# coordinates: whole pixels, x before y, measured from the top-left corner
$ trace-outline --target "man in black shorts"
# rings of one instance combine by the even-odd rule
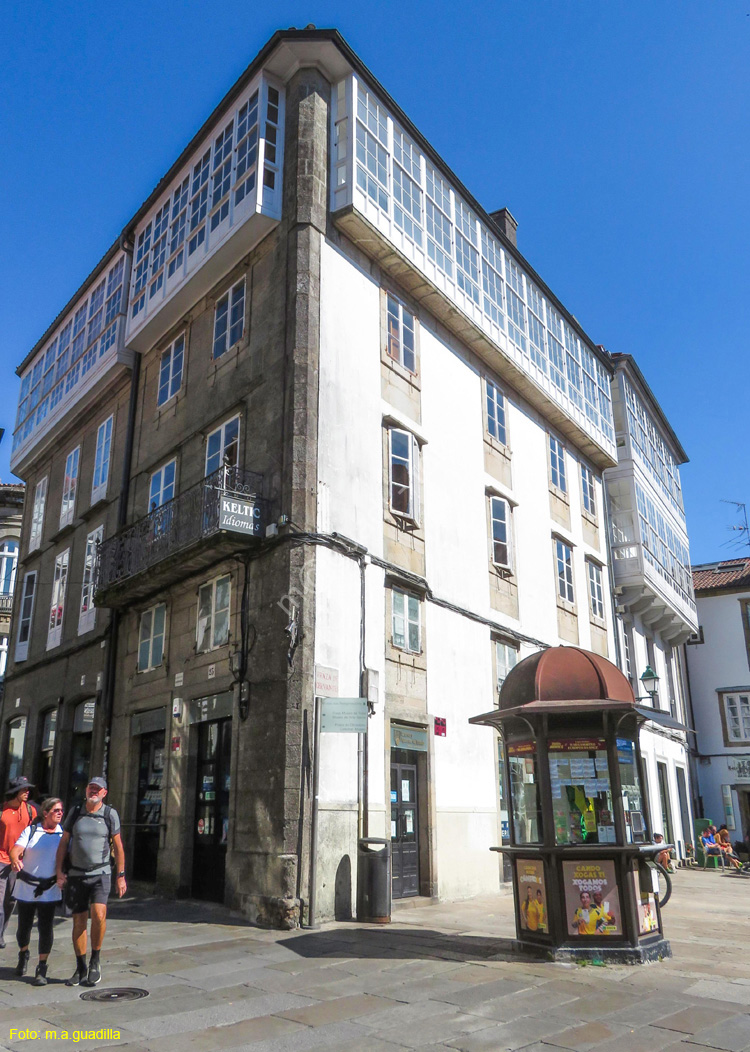
[[[63,824],[63,833],[56,857],[57,885],[62,888],[67,881],[66,902],[73,915],[72,939],[77,962],[75,971],[65,985],[96,985],[101,979],[100,953],[106,929],[107,902],[111,887],[110,842],[114,851],[117,895],[121,898],[126,892],[124,848],[121,841],[119,816],[115,810],[104,803],[107,792],[107,783],[103,777],[95,777],[87,784],[85,805],[72,808]],[[87,941],[87,919],[91,915],[91,958],[87,969],[86,959]],[[66,856],[70,857],[67,875],[63,872]]]

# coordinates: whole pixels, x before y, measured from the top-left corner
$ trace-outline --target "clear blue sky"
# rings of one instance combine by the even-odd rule
[[[636,357],[691,459],[682,471],[693,562],[733,557],[728,527],[737,517],[721,498],[750,502],[745,432],[750,392],[748,361],[750,249],[750,0],[619,0],[429,3],[419,0],[362,4],[167,0],[155,2],[30,4],[7,0],[0,11],[0,125],[2,129],[0,301],[2,316],[0,423],[7,430],[0,449],[0,477],[6,481],[19,383],[13,371],[226,91],[276,28],[336,26],[487,210],[508,206],[519,221],[519,248],[596,341]]]

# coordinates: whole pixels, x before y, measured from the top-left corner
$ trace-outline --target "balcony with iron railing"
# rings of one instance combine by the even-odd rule
[[[0,617],[11,617],[13,606],[13,592],[0,592]]]
[[[261,495],[263,479],[260,474],[233,467],[223,467],[101,543],[98,554],[95,599],[96,605],[117,608],[147,597],[217,561],[221,556],[258,543],[264,534],[268,503]]]

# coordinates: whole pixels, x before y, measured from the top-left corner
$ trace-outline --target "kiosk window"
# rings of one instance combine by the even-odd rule
[[[616,843],[612,798],[607,759],[606,743],[604,739],[564,739],[549,741],[549,761],[556,844],[568,845]]]
[[[617,737],[616,742],[625,818],[625,830],[627,843],[634,843],[646,842],[646,832],[642,801],[642,797],[639,773],[636,761],[636,754],[635,745],[633,739]]]
[[[536,765],[536,743],[532,741],[509,744],[508,749],[509,772],[515,843],[520,845],[540,843],[542,839],[542,821]]]

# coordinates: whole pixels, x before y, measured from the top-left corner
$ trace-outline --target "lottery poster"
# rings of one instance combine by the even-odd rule
[[[517,859],[516,864],[519,904],[520,927],[521,931],[548,933],[548,920],[546,892],[543,861],[537,859]]]
[[[579,860],[562,863],[565,893],[567,930],[572,935],[622,936],[622,921],[614,862],[610,860]]]

